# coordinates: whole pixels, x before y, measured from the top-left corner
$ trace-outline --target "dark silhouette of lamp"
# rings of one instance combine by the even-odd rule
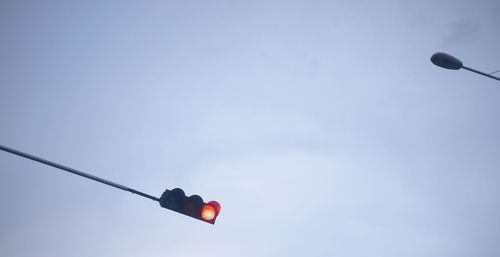
[[[446,53],[440,52],[434,54],[431,58],[431,62],[437,66],[447,69],[456,70],[458,70],[462,68],[473,72],[493,79],[498,80],[500,81],[499,77],[492,76],[493,73],[488,74],[468,67],[464,66],[462,62],[457,58]]]

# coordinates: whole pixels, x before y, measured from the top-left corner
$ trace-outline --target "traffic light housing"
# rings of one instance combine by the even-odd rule
[[[211,201],[206,204],[201,197],[197,195],[192,195],[187,197],[182,189],[178,188],[175,188],[171,190],[167,189],[161,196],[159,200],[160,206],[168,209],[203,221],[212,224],[214,224],[217,217],[220,211],[221,207],[219,203],[215,201]]]

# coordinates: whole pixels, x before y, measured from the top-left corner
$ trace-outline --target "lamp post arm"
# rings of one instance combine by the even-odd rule
[[[485,73],[468,67],[464,66],[462,66],[462,68],[478,74],[500,81],[500,78],[492,75],[490,74]]]

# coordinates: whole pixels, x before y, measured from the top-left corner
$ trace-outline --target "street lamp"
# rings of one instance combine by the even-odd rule
[[[462,62],[457,58],[448,54],[441,52],[439,52],[434,54],[431,58],[431,62],[437,66],[448,69],[457,70],[461,68],[468,70],[487,77],[500,81],[499,77],[492,76],[493,73],[488,74],[468,67],[464,66]]]

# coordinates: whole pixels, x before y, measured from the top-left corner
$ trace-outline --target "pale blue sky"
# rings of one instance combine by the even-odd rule
[[[443,51],[458,56],[466,65],[487,72],[500,69],[500,4],[496,1],[82,1],[0,1],[0,143],[159,196],[165,188],[181,187],[189,194],[199,194],[206,200],[219,200],[223,209],[215,227],[161,208],[157,203],[5,153],[0,154],[0,256],[76,257],[81,256],[223,256],[240,257],[310,256],[431,257],[500,256],[500,213],[500,83],[468,72],[439,69],[428,60],[434,52]]]

